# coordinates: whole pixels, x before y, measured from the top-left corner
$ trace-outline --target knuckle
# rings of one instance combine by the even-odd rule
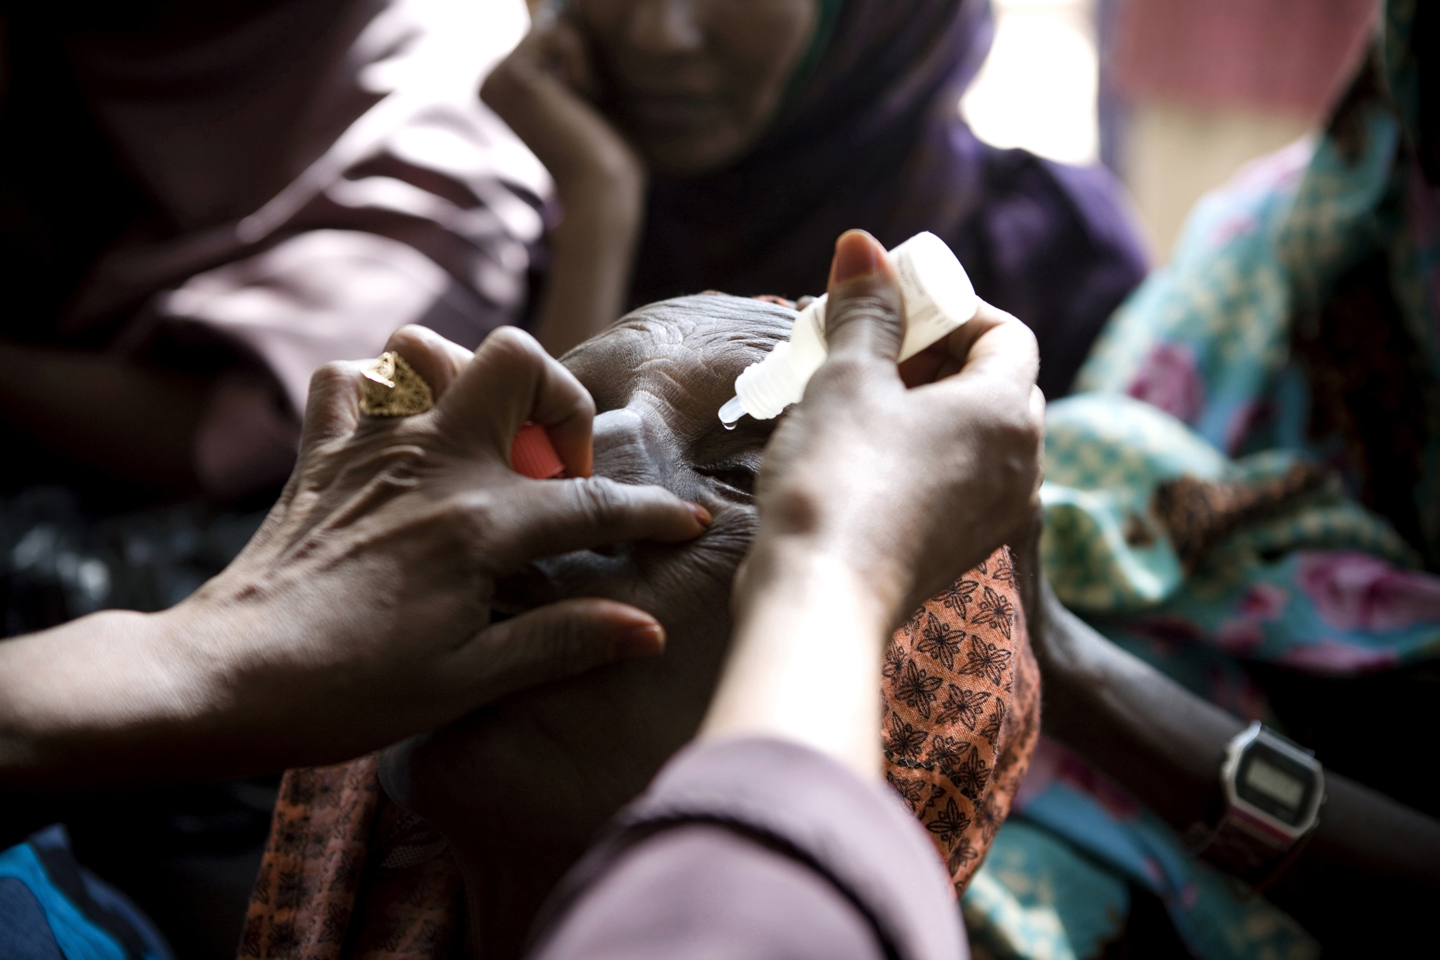
[[[544,659],[551,672],[562,673],[568,672],[592,659],[595,651],[594,635],[581,615],[588,605],[582,602],[572,602],[565,607],[552,611],[546,619],[543,641],[549,646]]]
[[[1037,451],[1044,445],[1044,417],[1037,416],[1027,403],[1022,402],[1016,406],[1008,428],[1011,435],[1017,443],[1028,449],[1032,448]]]
[[[1014,323],[1027,326],[1014,315],[982,299],[977,310],[977,318],[993,323],[1003,324]]]
[[[896,296],[877,291],[845,296],[827,307],[827,326],[832,331],[843,326],[856,323],[871,322],[898,324],[900,320],[900,304]]]
[[[574,392],[574,399],[575,413],[587,420],[593,420],[597,415],[597,407],[594,399],[590,392],[579,384],[579,389]]]
[[[1037,449],[1044,444],[1044,422],[1043,411],[1032,402],[1031,387],[1022,388],[1018,385],[1002,385],[996,392],[991,404],[991,414],[998,434],[1017,449]]]
[[[570,481],[580,514],[588,525],[599,532],[612,527],[628,501],[620,485],[606,478],[593,477]]]
[[[329,361],[316,368],[310,379],[310,390],[311,394],[326,393],[348,386],[357,386],[361,363],[353,361]]]
[[[1039,354],[1038,340],[1033,330],[1027,324],[1008,314],[1004,314],[1002,321],[1014,343],[1014,348],[1029,358],[1038,358]]]
[[[414,324],[407,324],[395,330],[391,335],[386,345],[386,349],[404,354],[410,351],[427,349],[433,341],[434,333],[427,328]]]
[[[1004,313],[1003,315],[1007,323],[1011,324],[1017,328],[1017,334],[1029,348],[1038,352],[1038,339],[1033,329],[1027,324],[1010,314]]]
[[[438,512],[439,527],[461,543],[480,544],[493,541],[502,522],[505,511],[500,510],[494,496],[483,490],[473,490],[445,500]]]
[[[985,443],[994,455],[993,463],[1004,473],[1006,488],[1027,493],[1036,485],[1033,481],[1043,462],[1044,422],[1028,401],[1027,392],[1016,388],[1000,388],[987,396]]]
[[[1041,461],[1042,444],[1034,432],[1018,424],[1006,430],[1003,439],[1003,446],[1006,452],[1006,461],[1011,464],[1011,471],[1018,476],[1028,476],[1036,471]]]
[[[513,326],[502,326],[493,331],[485,340],[480,349],[481,354],[499,359],[515,361],[526,361],[535,359],[538,345],[530,335]]]

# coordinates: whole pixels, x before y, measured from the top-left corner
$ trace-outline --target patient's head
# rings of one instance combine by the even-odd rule
[[[730,630],[729,599],[734,570],[748,546],[756,521],[750,493],[772,423],[745,419],[733,432],[723,429],[716,411],[732,395],[736,375],[788,335],[794,311],[758,300],[709,295],[667,301],[643,308],[562,358],[596,400],[595,473],[625,482],[658,484],[711,510],[715,522],[700,539],[680,545],[622,544],[603,552],[585,551],[547,560],[502,585],[497,607],[515,612],[568,597],[604,597],[631,603],[656,615],[668,633],[668,649],[660,658],[623,663],[509,698],[455,725],[392,750],[385,757],[386,784],[393,797],[446,834],[461,860],[521,855],[562,868],[580,853],[605,819],[641,790],[668,757],[694,734],[708,703]]]

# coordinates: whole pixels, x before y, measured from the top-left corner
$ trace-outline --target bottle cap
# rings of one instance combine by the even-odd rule
[[[511,458],[513,468],[516,472],[533,479],[545,480],[564,477],[565,467],[554,447],[545,428],[538,423],[526,421],[517,432],[512,443]]]

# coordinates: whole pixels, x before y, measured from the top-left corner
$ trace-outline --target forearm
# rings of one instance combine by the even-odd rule
[[[879,700],[881,655],[892,617],[891,604],[876,587],[839,560],[810,550],[800,542],[760,543],[747,562],[746,583],[756,585],[741,597],[731,651],[701,731],[702,738],[748,734],[784,737],[834,756],[864,776],[877,777],[881,769]]]
[[[1102,638],[1054,601],[1047,603],[1043,639],[1035,645],[1045,685],[1045,720],[1047,732],[1077,751],[1181,832],[1196,822],[1215,822],[1223,805],[1218,773],[1227,743],[1245,725],[1238,718],[1192,694]],[[1334,772],[1326,772],[1326,803],[1321,809],[1320,824],[1306,847],[1267,895],[1323,938],[1359,911],[1405,923],[1402,890],[1432,896],[1440,886],[1440,823]]]
[[[153,778],[184,779],[211,710],[211,690],[181,640],[173,615],[106,610],[47,631],[0,642],[0,788],[26,790],[130,782]]]
[[[194,485],[191,445],[208,386],[203,380],[143,368],[111,356],[0,342],[0,405],[13,426],[63,455],[123,479],[165,489],[188,488]]]
[[[1224,710],[1193,695],[1146,664],[1105,640],[1052,598],[1044,605],[1043,628],[1036,630],[1034,647],[1044,683],[1044,720],[1046,732],[1087,758],[1177,829],[1215,817],[1222,801],[1218,772],[1228,743],[1246,724]]]
[[[596,174],[587,184],[573,185],[562,193],[563,219],[549,234],[552,259],[545,297],[537,329],[537,338],[552,356],[558,356],[606,328],[623,314],[641,225],[644,183],[635,177]]]

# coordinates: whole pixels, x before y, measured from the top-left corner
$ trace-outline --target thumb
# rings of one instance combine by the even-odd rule
[[[905,331],[904,315],[897,277],[882,246],[863,230],[849,230],[837,240],[831,271],[826,309],[826,338],[830,356],[854,359],[886,359],[893,362],[898,356]]]
[[[618,660],[662,654],[666,641],[664,630],[654,617],[634,607],[604,599],[586,598],[565,601],[546,606],[492,626],[476,635],[459,653],[452,675],[454,682],[479,695],[476,707],[524,689],[571,676]]]

